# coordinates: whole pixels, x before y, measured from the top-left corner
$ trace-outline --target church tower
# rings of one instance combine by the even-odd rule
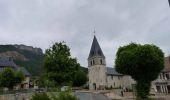
[[[106,84],[106,64],[105,57],[102,51],[102,49],[101,49],[96,37],[97,36],[94,36],[93,41],[89,55],[88,60],[88,67],[89,83],[89,89],[92,90],[100,90],[105,88]]]

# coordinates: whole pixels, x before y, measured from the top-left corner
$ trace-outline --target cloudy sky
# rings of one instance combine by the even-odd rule
[[[122,46],[131,42],[143,43],[151,43],[155,44],[161,48],[164,52],[166,56],[170,53],[170,8],[168,5],[168,0],[0,0],[0,44],[24,44],[36,47],[40,47],[44,50],[50,46],[55,42],[64,41],[70,46],[72,55],[78,59],[79,63],[83,66],[87,67],[87,59],[90,49],[93,37],[93,32],[95,27],[97,38],[106,57],[107,65],[111,67],[114,66],[114,61],[116,52],[119,46]]]

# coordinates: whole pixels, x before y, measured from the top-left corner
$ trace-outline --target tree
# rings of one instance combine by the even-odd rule
[[[42,74],[41,76],[37,77],[37,80],[36,78],[35,82],[38,86],[39,87],[46,87],[44,88],[48,89],[48,87],[55,87],[55,82],[54,84],[53,80],[49,80],[46,74]]]
[[[20,83],[24,80],[24,76],[22,72],[18,71],[20,72],[14,72],[14,70],[10,68],[5,68],[4,71],[3,70],[0,74],[0,86],[2,87],[6,87],[10,89],[13,89],[13,87]]]
[[[80,65],[75,58],[72,58],[70,52],[70,48],[63,42],[58,42],[60,43],[55,43],[53,46],[46,50],[45,54],[44,65],[44,69],[45,73],[49,79],[49,80],[53,80],[57,85],[65,85],[69,83],[72,83],[76,72],[79,71],[80,67]]]
[[[151,83],[151,81],[155,80],[158,76],[160,72],[164,67],[164,54],[160,48],[154,45],[151,45],[147,44],[143,45],[132,43],[130,44],[119,48],[116,55],[115,66],[116,64],[116,70],[120,73],[132,76],[132,77],[137,83],[136,87],[137,91],[137,96],[139,100],[146,100],[148,97],[150,89]]]
[[[80,70],[76,72],[75,75],[73,83],[74,86],[80,86],[84,85],[87,81],[87,77],[85,73],[86,72],[84,72]]]

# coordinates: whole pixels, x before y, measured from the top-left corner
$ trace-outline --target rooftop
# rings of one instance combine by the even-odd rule
[[[94,36],[91,48],[90,53],[88,58],[90,58],[96,56],[100,56],[104,58],[105,58],[105,57],[99,44],[97,40],[96,36]]]
[[[107,74],[109,75],[122,76],[123,74],[118,73],[115,68],[107,67]]]
[[[13,70],[17,70],[20,71],[26,76],[30,76],[31,75],[24,67],[20,67],[15,64],[12,58],[13,57],[0,57],[0,67],[10,67],[15,69]],[[2,70],[2,68],[0,68],[0,73]]]

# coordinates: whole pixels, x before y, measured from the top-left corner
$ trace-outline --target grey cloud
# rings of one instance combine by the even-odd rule
[[[3,44],[16,44],[14,43],[31,45],[43,48],[44,50],[57,41],[65,41],[69,45],[71,49],[72,55],[78,59],[82,66],[87,66],[87,58],[90,50],[91,44],[93,37],[93,33],[94,27],[96,30],[96,35],[105,55],[107,59],[107,65],[111,67],[114,63],[115,55],[118,47],[126,44],[132,41],[139,43],[153,43],[161,47],[164,51],[167,56],[169,54],[170,48],[168,43],[170,42],[169,37],[170,27],[170,9],[168,5],[168,0],[0,0],[0,42]]]

